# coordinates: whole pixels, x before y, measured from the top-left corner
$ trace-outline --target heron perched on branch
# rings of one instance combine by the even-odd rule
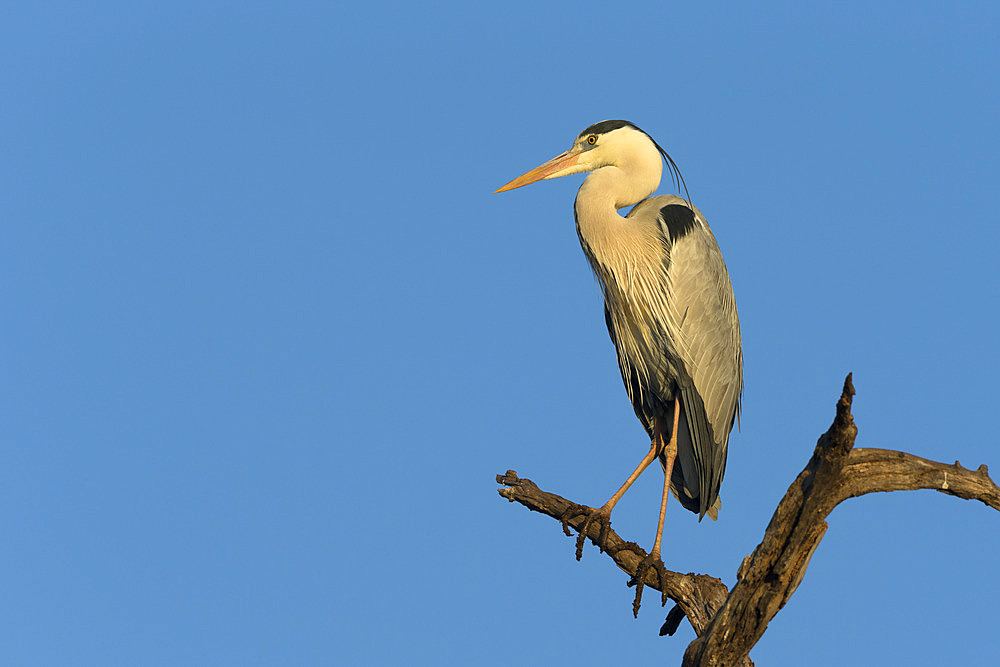
[[[716,239],[700,211],[678,195],[649,197],[659,185],[665,160],[678,186],[688,190],[673,160],[650,136],[628,121],[608,120],[591,125],[578,135],[570,149],[497,189],[502,192],[542,180],[590,171],[578,192],[574,208],[578,238],[603,291],[606,325],[615,347],[622,377],[636,414],[651,438],[650,450],[620,488],[598,509],[577,506],[575,514],[588,514],[577,541],[578,560],[590,523],[600,522],[602,551],[612,509],[643,471],[658,458],[665,474],[656,538],[635,579],[640,582],[650,566],[664,576],[660,553],[668,489],[687,510],[715,519],[720,506],[719,491],[725,470],[729,435],[738,416],[742,386],[742,357],[739,321],[730,279]],[[624,218],[617,210],[633,206]]]

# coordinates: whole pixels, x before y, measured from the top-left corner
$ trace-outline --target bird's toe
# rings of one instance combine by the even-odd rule
[[[636,593],[633,605],[633,614],[636,619],[641,603],[641,598],[646,576],[649,571],[653,570],[657,576],[658,586],[661,591],[661,606],[665,606],[668,598],[666,592],[666,569],[658,555],[651,553],[642,560],[637,567],[635,576],[633,580],[636,586]]]

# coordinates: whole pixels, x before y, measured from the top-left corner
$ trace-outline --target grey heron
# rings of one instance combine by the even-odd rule
[[[726,465],[729,434],[739,414],[742,389],[742,358],[740,326],[730,278],[716,239],[700,210],[677,195],[650,196],[659,185],[665,160],[679,186],[684,182],[673,160],[648,134],[626,120],[605,120],[587,128],[577,136],[570,149],[497,189],[499,193],[542,180],[590,171],[577,193],[574,209],[578,239],[603,291],[605,319],[629,399],[652,444],[637,468],[601,508],[577,507],[572,514],[587,516],[577,539],[577,560],[581,555],[584,538],[592,521],[601,524],[599,545],[603,551],[612,509],[638,477],[657,458],[664,469],[664,484],[656,535],[652,551],[644,559],[636,576],[639,590],[646,571],[652,566],[662,578],[661,540],[669,492],[689,511],[715,519],[720,506],[719,492]],[[624,218],[617,211],[633,206]]]

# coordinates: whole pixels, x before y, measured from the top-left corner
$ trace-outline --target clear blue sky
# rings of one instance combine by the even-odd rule
[[[555,522],[499,500],[493,476],[509,468],[579,503],[603,503],[649,446],[621,386],[596,287],[575,238],[571,205],[580,176],[493,196],[491,190],[566,148],[583,127],[606,118],[628,118],[653,135],[674,157],[725,251],[740,308],[746,365],[742,431],[733,436],[719,522],[703,522],[671,505],[663,549],[668,568],[714,574],[731,584],[742,557],[755,547],[777,502],[828,426],[845,373],[854,371],[859,442],[1000,471],[996,432],[1000,138],[1000,11],[996,3],[682,3],[372,3],[23,3],[5,8],[0,34],[0,662],[27,665],[342,664],[676,663],[693,634],[686,622],[674,639],[656,636],[664,615],[650,595],[635,622],[625,576],[589,546],[580,564]],[[838,507],[804,582],[752,654],[760,665],[994,664],[1000,654],[1000,515],[979,504],[923,492],[869,497]],[[661,481],[650,472],[614,512],[615,529],[649,547]]]

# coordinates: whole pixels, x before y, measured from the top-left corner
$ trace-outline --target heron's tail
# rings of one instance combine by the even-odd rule
[[[671,492],[684,508],[696,514],[700,513],[700,498],[697,496],[692,496],[686,486],[679,484],[675,476],[672,476],[671,487]],[[721,497],[716,497],[715,501],[711,507],[705,511],[705,516],[714,521],[718,519],[718,513],[721,508]],[[699,517],[699,520],[704,517]]]

